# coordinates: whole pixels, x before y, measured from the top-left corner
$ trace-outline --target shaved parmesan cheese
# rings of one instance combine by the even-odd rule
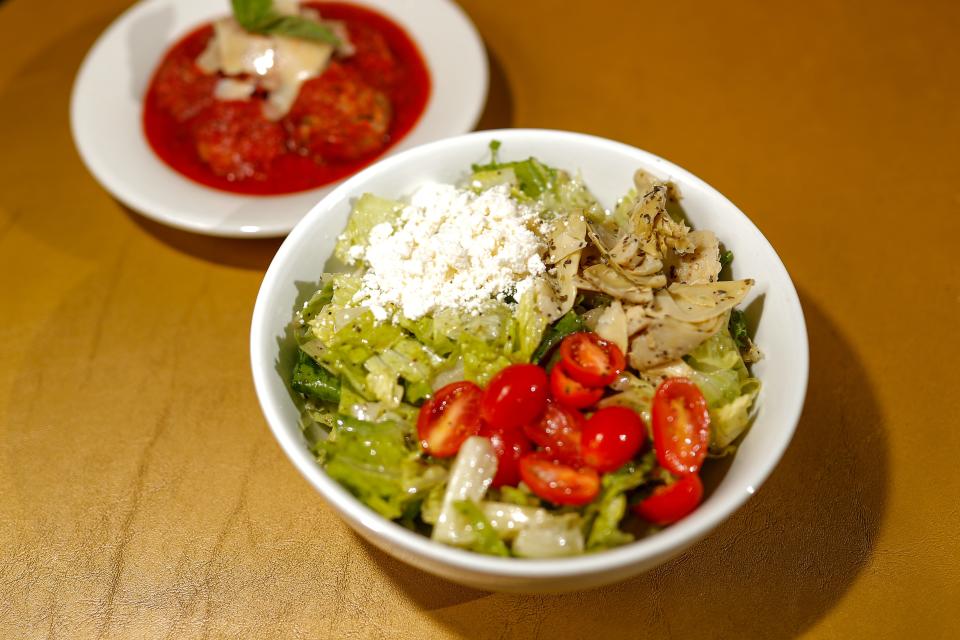
[[[268,92],[263,114],[270,120],[279,120],[287,114],[295,101],[304,82],[318,76],[325,70],[334,51],[332,44],[282,36],[267,36],[248,33],[232,17],[214,21],[214,35],[195,62],[207,74],[222,73],[228,76],[247,76],[252,78],[253,88],[243,96],[239,84],[219,84],[217,98],[223,100],[248,99],[258,86]],[[294,7],[278,7],[279,12],[296,14],[295,3],[289,3]]]
[[[304,82],[319,75],[325,68],[335,48],[329,44],[279,36],[274,38],[274,46],[275,56],[273,72],[265,78],[264,86],[270,90],[264,113],[270,119],[277,120],[283,117],[290,109],[295,101]]]
[[[214,95],[216,99],[225,101],[238,100],[246,100],[252,95],[256,87],[254,82],[237,80],[230,78],[222,78],[217,83],[214,90]]]

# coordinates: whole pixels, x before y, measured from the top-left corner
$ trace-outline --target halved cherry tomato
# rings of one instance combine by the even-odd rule
[[[637,515],[657,525],[666,525],[671,524],[681,519],[693,511],[699,504],[702,499],[703,486],[698,474],[684,476],[673,484],[658,486],[649,497],[633,506],[633,510]]]
[[[710,434],[710,419],[706,401],[698,387],[688,379],[679,377],[665,379],[655,391],[651,409],[651,417],[654,445],[659,464],[676,475],[690,475],[698,472],[707,453]]]
[[[542,498],[558,505],[583,505],[589,503],[598,495],[600,487],[600,478],[596,471],[586,466],[579,469],[553,461],[539,452],[522,457],[519,464],[520,477],[533,493]]]
[[[570,377],[588,386],[604,386],[612,383],[623,370],[626,364],[625,358],[621,350],[614,344],[601,338],[597,334],[588,332],[579,332],[566,337],[560,345],[561,363]]]
[[[486,437],[490,440],[497,457],[497,470],[492,482],[492,487],[498,487],[506,485],[515,486],[520,482],[519,469],[519,460],[525,455],[532,451],[532,445],[520,429],[504,429],[485,424],[481,429],[479,435]]]
[[[457,453],[462,443],[469,437],[478,433],[481,427],[480,406],[483,391],[475,384],[468,381],[460,381],[442,387],[420,409],[417,424],[417,428],[421,446],[426,453],[438,457],[451,457]]]
[[[641,417],[631,409],[620,406],[602,407],[587,420],[582,430],[581,451],[584,462],[591,467],[602,473],[616,470],[632,459],[642,445],[645,437],[645,429]]]
[[[552,397],[559,403],[572,408],[581,409],[595,404],[603,397],[604,387],[589,387],[580,383],[567,375],[563,367],[558,365],[553,367],[550,374],[550,386]]]
[[[545,452],[550,458],[578,466],[582,464],[580,456],[580,447],[583,418],[579,412],[551,401],[540,419],[524,426],[523,431],[532,441],[543,448]]]
[[[481,407],[481,416],[488,423],[496,427],[511,428],[518,428],[538,418],[543,412],[546,404],[548,383],[546,373],[541,367],[531,364],[514,364],[506,367],[493,376],[484,392]]]

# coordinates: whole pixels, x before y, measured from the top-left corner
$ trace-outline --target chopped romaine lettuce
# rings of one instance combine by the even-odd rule
[[[422,316],[414,321],[404,318],[399,319],[399,325],[408,331],[421,343],[427,347],[435,354],[445,357],[452,353],[457,342],[444,332],[444,323],[436,322],[434,318],[429,316]]]
[[[516,362],[529,362],[541,343],[547,323],[545,317],[540,313],[534,290],[532,287],[522,295],[519,301],[515,312],[517,336],[515,349],[512,359]]]
[[[584,544],[580,516],[574,513],[555,514],[543,508],[532,506],[524,506],[503,502],[483,502],[481,507],[486,520],[501,539],[511,541],[514,555],[529,557],[555,557],[582,553]]]
[[[300,312],[296,316],[301,329],[306,329],[306,327],[315,316],[321,312],[324,307],[332,301],[334,281],[330,274],[325,274],[321,281],[322,285],[304,305]]]
[[[632,461],[615,471],[603,475],[600,498],[587,507],[584,514],[585,528],[588,532],[587,543],[587,550],[595,550],[617,546],[630,542],[634,539],[633,535],[620,529],[620,523],[626,512],[627,503],[626,492],[635,489],[646,482],[656,463],[655,454],[651,451],[639,461]]]
[[[460,335],[459,346],[459,351],[463,361],[465,378],[483,386],[491,379],[493,375],[511,363],[509,359],[504,353],[504,348],[502,344],[492,343],[466,332]]]
[[[636,189],[632,188],[624,196],[617,201],[612,213],[612,220],[619,228],[630,228],[631,224],[630,219],[630,215],[637,201],[637,193]]]
[[[456,333],[457,347],[450,359],[458,358],[462,360],[465,378],[484,386],[496,372],[515,362],[527,362],[534,347],[539,341],[538,330],[542,331],[531,309],[517,311],[515,317],[513,307],[504,303],[495,303],[478,316],[456,321],[460,328]],[[526,304],[532,304],[532,294]],[[445,318],[445,322],[450,322],[450,318]]]
[[[728,324],[728,329],[731,336],[741,349],[748,348],[749,335],[743,312],[734,308],[731,312]]]
[[[581,516],[575,512],[555,515],[548,514],[543,518],[536,518],[532,524],[520,529],[511,547],[514,555],[521,557],[536,558],[560,557],[583,554],[584,549]]]
[[[544,165],[534,158],[530,158],[526,160],[506,163],[492,162],[486,165],[473,165],[474,172],[470,179],[470,184],[478,185],[482,188],[487,188],[501,184],[510,184],[515,186],[511,194],[516,197],[531,200],[537,200],[546,191],[552,188],[557,174],[556,170]]]
[[[732,442],[741,435],[748,425],[751,407],[760,387],[760,381],[750,375],[744,363],[737,344],[729,332],[721,331],[704,342],[683,359],[694,371],[691,377],[703,393],[708,405],[711,421],[711,438],[710,449],[713,454],[730,453]]]
[[[541,363],[545,361],[554,347],[558,345],[566,336],[583,330],[583,322],[581,317],[575,312],[571,310],[547,328],[540,343],[532,354],[531,361]]]
[[[556,171],[552,181],[552,188],[544,192],[541,199],[544,208],[548,211],[563,215],[567,215],[571,212],[583,214],[590,223],[604,223],[608,220],[606,212],[583,182],[579,176],[572,177],[564,171]]]
[[[475,180],[481,184],[481,188],[498,184],[513,184],[518,188],[513,191],[515,196],[522,195],[531,200],[536,200],[546,191],[552,188],[558,173],[556,169],[549,167],[532,157],[522,161],[500,162],[498,151],[500,145],[499,141],[491,141],[490,145],[491,155],[491,161],[485,165],[476,164],[472,165],[473,174],[470,180],[472,184]],[[508,171],[513,174],[510,181]]]
[[[429,491],[426,498],[421,504],[421,511],[420,516],[424,523],[434,526],[437,522],[442,509],[446,486],[445,484],[438,484]]]
[[[454,502],[453,506],[460,519],[472,533],[472,540],[468,548],[474,551],[490,555],[509,556],[509,551],[476,503],[471,500],[461,500]]]
[[[477,192],[497,186],[505,184],[514,186],[518,186],[518,180],[516,174],[511,167],[497,169],[481,170],[472,174],[470,181],[470,186]]]
[[[508,503],[521,506],[532,506],[537,507],[541,506],[541,500],[529,490],[529,489],[524,483],[520,483],[517,487],[506,485],[499,488],[499,495],[502,502]]]
[[[340,378],[318,364],[303,350],[298,350],[298,361],[294,369],[291,384],[294,390],[306,396],[326,403],[337,404],[340,400]]]
[[[317,450],[325,464],[326,472],[371,508],[389,519],[401,518],[410,502],[423,500],[431,488],[444,480],[445,473],[442,467],[424,463],[420,458],[418,449],[410,443],[407,430],[396,422],[390,421],[368,422],[340,416],[336,421],[327,439],[316,443]]]
[[[325,328],[323,337],[317,336],[323,344],[322,352],[317,356],[320,363],[346,380],[360,393],[369,399],[392,401],[394,388],[377,375],[384,372],[373,365],[374,372],[363,365],[371,358],[391,347],[403,337],[403,329],[390,323],[377,323],[370,311],[364,311],[335,330],[332,324]],[[327,315],[324,311],[315,318],[313,326],[317,325],[317,319]],[[331,303],[328,308],[335,304]]]
[[[336,243],[334,254],[337,259],[347,264],[354,262],[350,255],[350,248],[355,245],[365,246],[368,242],[369,235],[372,228],[378,224],[386,222],[393,223],[404,206],[401,203],[379,197],[365,192],[357,201],[353,208],[345,230]]]
[[[537,506],[527,506],[504,502],[496,502],[486,501],[481,504],[486,519],[501,538],[505,540],[513,540],[522,529],[534,523],[548,520],[551,516],[546,510]]]

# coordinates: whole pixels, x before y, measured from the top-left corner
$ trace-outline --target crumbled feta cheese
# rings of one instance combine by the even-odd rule
[[[407,318],[416,319],[435,310],[449,307],[475,314],[489,299],[511,293],[516,299],[532,286],[534,278],[546,270],[541,258],[543,225],[536,210],[513,200],[506,184],[478,193],[448,185],[428,184],[417,189],[395,223],[380,223],[371,229],[367,247],[351,246],[350,257],[365,260],[369,268],[353,301],[370,309],[378,320],[384,320],[398,311]]]
[[[365,252],[365,248],[361,245],[352,245],[348,250],[348,254],[351,265],[363,258]]]

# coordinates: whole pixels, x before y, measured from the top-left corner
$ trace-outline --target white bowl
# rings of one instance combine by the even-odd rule
[[[196,183],[173,170],[155,155],[142,131],[143,98],[152,75],[168,47],[201,24],[230,13],[230,0],[144,0],[134,5],[110,25],[87,54],[75,80],[71,104],[71,126],[75,143],[88,169],[107,190],[131,208],[163,224],[204,234],[238,237],[285,235],[320,198],[334,189],[336,184],[290,195],[256,196],[229,193]],[[404,28],[421,50],[431,77],[431,92],[426,108],[413,129],[385,153],[392,154],[414,146],[471,130],[480,116],[487,90],[488,73],[483,43],[467,17],[451,0],[349,0],[354,4],[373,8]]]
[[[808,371],[808,347],[804,320],[797,293],[779,257],[763,235],[737,207],[705,182],[666,160],[624,144],[580,134],[542,130],[505,130],[480,132],[431,143],[384,160],[357,174],[318,203],[285,240],[267,271],[256,302],[251,328],[251,359],[256,392],[273,433],[295,466],[356,531],[381,549],[417,567],[460,583],[490,591],[553,592],[584,589],[625,579],[662,563],[699,540],[742,505],[770,474],[791,440],[804,401]],[[501,157],[515,160],[532,155],[550,165],[581,172],[586,183],[607,207],[632,186],[632,176],[637,167],[677,183],[682,197],[681,205],[695,227],[710,229],[735,253],[734,276],[754,278],[757,283],[747,304],[762,295],[762,312],[755,338],[766,357],[753,368],[763,383],[756,418],[719,484],[696,511],[683,520],[651,536],[612,550],[565,559],[535,560],[490,557],[442,545],[380,517],[325,474],[306,447],[298,425],[298,411],[279,372],[279,357],[289,358],[295,347],[284,336],[294,311],[304,301],[306,283],[316,283],[348,217],[353,199],[367,191],[389,197],[403,196],[425,181],[455,182],[463,178],[471,163],[487,160],[490,140],[502,140]]]

